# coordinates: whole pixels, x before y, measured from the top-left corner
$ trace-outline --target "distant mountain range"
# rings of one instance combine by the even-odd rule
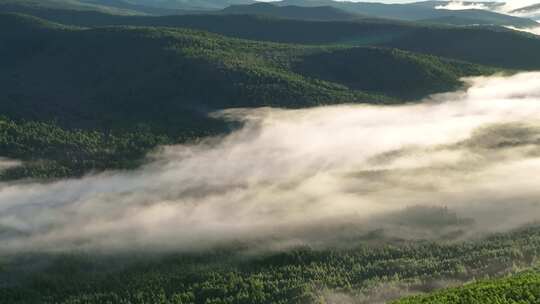
[[[225,8],[231,5],[248,4],[252,4],[257,2],[254,0],[122,0],[120,1],[128,2],[139,5],[172,9],[178,9],[213,10],[217,10]],[[99,0],[105,2],[108,0]]]
[[[250,15],[224,14],[209,14],[170,16],[120,16],[96,12],[59,10],[47,10],[26,8],[16,11],[60,23],[86,27],[127,25],[134,26],[153,26],[187,28],[212,32],[231,37],[263,41],[308,44],[334,44],[386,46],[492,66],[515,69],[540,69],[540,38],[528,34],[515,32],[499,27],[450,27],[430,24],[430,20],[425,23],[416,23],[378,19],[360,19],[352,21],[329,21],[299,20]]]
[[[228,7],[219,12],[223,14],[250,14],[268,16],[279,18],[310,20],[352,20],[367,17],[362,15],[349,12],[343,10],[332,6],[318,6],[310,7],[289,5],[291,6],[280,6],[268,3],[255,3],[257,4],[245,5],[236,5]]]
[[[47,9],[92,10],[104,13],[123,15],[175,15],[204,13],[227,14],[250,14],[292,19],[331,21],[336,20],[346,21],[361,18],[377,18],[459,25],[490,25],[511,26],[521,28],[537,27],[539,24],[530,19],[475,8],[479,2],[459,2],[463,5],[468,5],[475,9],[458,10],[448,9],[440,9],[450,2],[444,1],[428,1],[405,4],[390,4],[359,2],[342,2],[330,0],[286,0],[269,3],[256,2],[252,0],[107,0],[0,0],[0,10],[5,11],[23,12],[21,7]],[[482,2],[482,6],[488,9],[494,9],[502,4],[494,2]],[[535,6],[523,8],[518,12],[534,10]],[[516,11],[516,15],[521,14]]]
[[[93,10],[115,14],[146,14],[165,15],[183,13],[187,11],[202,11],[219,10],[227,7],[231,5],[248,4],[257,3],[252,0],[0,0],[0,5],[15,5],[37,7],[53,9]]]
[[[463,20],[470,20],[471,24],[492,25],[511,25],[517,27],[529,27],[539,25],[534,21],[529,19],[517,17],[481,9],[449,10],[436,8],[448,3],[447,1],[431,1],[406,4],[391,4],[360,2],[341,2],[329,0],[282,0],[284,1],[272,2],[274,5],[287,6],[291,5],[312,7],[315,6],[329,6],[340,9],[347,12],[367,16],[381,18],[412,21],[445,19],[450,17],[459,18]],[[490,4],[493,6],[497,4]]]

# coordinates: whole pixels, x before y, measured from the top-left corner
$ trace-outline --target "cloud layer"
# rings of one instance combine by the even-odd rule
[[[513,30],[526,32],[537,35],[540,35],[540,26],[536,27],[526,28],[518,28],[511,26],[507,26],[505,27]]]
[[[224,111],[216,115],[245,122],[244,127],[226,137],[214,138],[193,144],[164,147],[151,156],[149,164],[136,171],[107,173],[51,183],[32,182],[0,184],[0,254],[30,251],[99,250],[194,250],[236,242],[256,242],[260,245],[279,246],[308,242],[313,243],[356,237],[380,229],[395,237],[406,238],[440,236],[441,227],[458,229],[466,236],[511,229],[540,219],[540,193],[538,173],[540,169],[540,73],[523,73],[518,75],[469,78],[467,90],[433,96],[419,104],[396,106],[347,105],[298,110],[262,109]]]
[[[504,2],[486,2],[478,1],[480,2],[460,1],[448,1],[447,3],[435,7],[436,9],[457,10],[464,10],[475,9],[491,11],[504,14],[512,15],[518,17],[528,18],[540,22],[540,9],[530,9],[527,7],[539,3],[534,0],[511,0]],[[534,34],[539,35],[540,31],[540,27],[522,28],[517,28],[510,26],[506,27],[516,30],[526,31]]]
[[[472,2],[454,1],[450,1],[445,4],[434,7],[437,9],[456,10],[478,9],[483,10],[489,10],[490,8],[484,4],[480,2]]]

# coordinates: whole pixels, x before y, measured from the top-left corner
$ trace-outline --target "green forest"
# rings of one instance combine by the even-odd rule
[[[511,276],[507,278],[495,280],[485,280],[474,283],[461,288],[455,288],[436,293],[429,296],[419,297],[415,297],[395,302],[398,303],[484,303],[488,304],[493,303],[537,303],[540,292],[540,272],[536,269],[532,271],[528,271]]]
[[[397,110],[392,122],[419,121],[422,113],[438,114],[414,105],[440,103],[432,94],[459,92],[453,96],[469,95],[467,77],[506,77],[540,69],[540,36],[501,27],[505,25],[525,28],[539,24],[531,19],[485,10],[453,11],[435,8],[433,0],[402,5],[293,0],[264,5],[250,0],[212,1],[162,1],[161,6],[146,0],[86,0],[68,1],[0,0],[0,162],[13,159],[15,165],[0,169],[0,303],[13,304],[217,304],[294,303],[303,304],[382,303],[405,304],[427,303],[446,304],[540,304],[540,225],[538,221],[519,228],[503,226],[484,232],[472,231],[483,224],[458,216],[443,205],[461,190],[442,191],[431,209],[407,207],[395,216],[411,217],[399,223],[400,238],[382,228],[349,235],[347,228],[337,229],[331,241],[318,246],[295,239],[284,245],[271,238],[234,241],[200,250],[190,248],[133,250],[31,250],[4,254],[1,240],[32,240],[31,230],[47,221],[48,214],[30,224],[19,221],[28,206],[23,198],[20,211],[14,193],[28,188],[28,198],[41,188],[79,182],[84,178],[142,171],[152,160],[152,155],[174,145],[205,147],[243,128],[243,124],[222,114],[229,109],[307,110],[339,105],[361,105],[391,110],[408,105],[417,111],[407,117]],[[463,173],[453,164],[443,163],[430,178],[434,184],[446,177],[461,174],[465,182],[473,179],[479,163],[513,160],[513,153],[537,158],[539,141],[524,117],[524,125],[487,148],[473,146],[466,152],[474,156]],[[450,144],[442,141],[425,149],[438,155],[424,159],[425,151],[413,144],[398,146],[368,160],[383,166],[356,173],[377,178],[394,172],[384,166],[405,156],[433,163],[456,151],[465,139]],[[405,162],[391,182],[409,184],[421,194],[436,190],[434,185],[415,185]],[[468,127],[485,118],[471,102],[472,118],[456,110],[451,116]],[[403,237],[411,227],[434,232],[435,237]],[[508,183],[482,188],[480,195],[512,185],[512,176],[507,176]],[[500,100],[539,97],[512,91]],[[501,121],[519,111],[507,109],[496,114]],[[525,197],[537,205],[535,191],[525,192],[515,202]],[[341,185],[350,196],[365,189]],[[414,172],[429,175],[429,164]],[[406,127],[399,132],[401,137],[413,136]],[[239,191],[259,181],[249,181],[235,189]],[[75,207],[63,215],[67,218],[78,213]],[[378,145],[366,139],[365,150]],[[332,164],[321,159],[320,171]],[[296,185],[280,184],[272,192]],[[288,197],[279,197],[279,204],[289,204]],[[292,153],[275,148],[270,154]],[[481,201],[480,196],[472,196],[470,204]],[[426,125],[426,138],[435,137]],[[526,145],[513,137],[526,136]],[[335,150],[350,148],[346,141]],[[195,190],[212,188],[211,182]]]
[[[349,249],[314,249],[307,247],[293,249],[280,253],[269,253],[258,256],[243,252],[250,244],[240,244],[203,254],[178,254],[145,258],[144,254],[111,257],[82,255],[22,256],[2,264],[4,278],[22,276],[23,285],[12,287],[0,287],[0,297],[10,303],[325,303],[325,298],[332,294],[348,294],[367,303],[371,303],[411,292],[429,292],[437,288],[437,281],[455,283],[477,279],[481,281],[460,289],[452,289],[424,297],[409,298],[397,303],[473,303],[481,297],[494,300],[486,303],[536,303],[540,281],[538,274],[523,275],[491,282],[484,279],[509,272],[517,272],[537,261],[540,251],[539,227],[531,227],[505,234],[498,234],[477,242],[407,242],[376,246],[357,240],[358,244]],[[11,272],[11,263],[17,264],[23,261],[28,269],[24,274]],[[495,302],[503,298],[507,302]],[[508,285],[520,287],[510,289]]]
[[[141,159],[144,153],[158,144],[183,142],[204,136],[226,132],[235,126],[222,120],[210,117],[209,113],[229,108],[267,106],[289,108],[299,108],[344,103],[396,104],[421,98],[433,93],[448,91],[461,87],[460,77],[491,74],[503,69],[429,55],[423,55],[401,50],[370,46],[355,47],[343,45],[313,46],[244,40],[188,29],[122,26],[90,29],[62,25],[26,15],[6,14],[0,16],[0,25],[13,29],[0,34],[5,43],[0,47],[1,61],[5,69],[0,76],[3,93],[0,105],[1,114],[9,120],[2,128],[15,128],[20,135],[3,139],[3,151],[8,157],[32,160],[31,168],[20,168],[6,174],[13,177],[46,177],[79,175],[90,170],[102,170],[108,168],[125,168]],[[109,148],[111,132],[133,140],[132,146],[144,142],[133,152],[122,154],[122,148]],[[35,137],[40,141],[52,136],[49,147],[57,152],[28,153],[37,142],[29,139]],[[72,135],[89,134],[100,137],[90,143],[70,140]],[[97,151],[97,147],[100,157],[91,157],[87,151]],[[391,67],[396,71],[390,74],[381,67]],[[68,141],[71,147],[61,154]],[[59,132],[48,133],[49,128]]]

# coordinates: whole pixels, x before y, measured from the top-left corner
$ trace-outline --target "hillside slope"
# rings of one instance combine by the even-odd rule
[[[258,3],[250,5],[234,5],[219,11],[219,13],[226,14],[247,14],[267,16],[279,18],[283,18],[305,20],[318,20],[322,21],[339,20],[354,20],[362,17],[361,15],[349,13],[331,6],[310,7],[292,6],[279,6],[268,3]]]
[[[215,10],[222,9],[231,5],[250,4],[256,3],[256,0],[129,0],[137,5],[141,5],[155,7],[170,9],[203,10]]]
[[[378,45],[392,47],[411,51],[463,60],[481,64],[513,69],[534,70],[540,68],[540,56],[538,56],[540,49],[540,37],[534,35],[516,32],[498,28],[486,29],[472,27],[459,29],[445,28],[424,28]]]
[[[86,1],[82,0],[0,0],[0,7],[18,7],[30,9],[56,9],[82,11],[90,11],[122,15],[127,15],[140,14],[141,12],[136,9],[136,6],[124,5],[118,5],[124,2],[123,0],[101,1],[98,0],[94,1],[90,0]]]
[[[378,100],[374,97],[353,92],[342,86],[308,79],[287,70],[279,61],[302,51],[300,47],[292,47],[227,39],[207,33],[184,30],[149,28],[103,28],[92,30],[66,29],[56,30],[56,26],[31,18],[19,15],[1,15],[0,24],[14,30],[1,33],[0,37],[5,43],[0,50],[0,61],[5,69],[1,76],[4,91],[1,113],[13,113],[14,117],[55,118],[83,125],[86,120],[90,126],[96,118],[105,126],[121,125],[131,125],[138,122],[158,122],[169,130],[171,119],[177,120],[178,114],[184,113],[183,118],[172,125],[180,126],[183,119],[193,119],[198,111],[202,113],[211,109],[246,106],[304,106],[358,100]],[[47,105],[44,109],[37,104]]]
[[[12,30],[0,32],[0,63],[4,69],[0,76],[0,113],[8,120],[2,125],[11,136],[1,139],[0,146],[4,156],[25,160],[28,166],[7,173],[10,177],[79,175],[91,169],[124,168],[134,166],[147,150],[160,143],[172,143],[229,130],[230,126],[223,121],[210,117],[209,113],[217,110],[236,107],[272,107],[298,108],[329,104],[360,102],[371,103],[392,103],[419,98],[428,94],[455,89],[463,76],[491,73],[493,69],[447,59],[382,48],[336,46],[332,47],[289,45],[228,38],[205,32],[182,29],[138,27],[111,27],[88,29],[64,26],[33,17],[14,14],[0,14],[0,26]],[[132,153],[126,153],[131,142],[139,142]],[[51,146],[47,153],[35,153],[43,146]],[[51,130],[62,138],[43,136]],[[96,148],[92,143],[101,143],[105,150]],[[26,124],[22,122],[46,122],[46,124]],[[90,130],[81,133],[73,128]]]
[[[532,70],[540,68],[540,37],[497,27],[463,27],[431,26],[383,20],[361,20],[352,22],[295,20],[245,15],[195,15],[152,17],[130,16],[117,16],[105,14],[59,10],[26,10],[27,13],[56,22],[81,26],[97,26],[120,25],[180,27],[206,31],[237,38],[275,42],[309,44],[336,44],[380,46],[398,48],[406,50],[504,68]]]
[[[453,242],[449,244],[409,241],[381,246],[371,246],[360,240],[348,240],[351,249],[332,248],[319,250],[303,247],[292,250],[254,254],[237,253],[251,244],[240,243],[229,248],[203,253],[177,254],[159,258],[145,259],[139,255],[123,255],[119,257],[68,254],[47,256],[23,256],[18,259],[3,261],[4,272],[0,272],[0,278],[15,280],[22,277],[23,284],[0,286],[0,300],[14,304],[39,303],[85,303],[89,304],[112,303],[184,303],[197,304],[210,303],[259,304],[282,303],[338,303],[333,295],[344,295],[337,300],[361,299],[366,301],[359,303],[380,303],[400,295],[400,291],[431,291],[438,286],[433,281],[462,280],[503,273],[515,265],[531,265],[526,260],[537,258],[540,247],[540,229],[535,227],[471,242]],[[438,296],[407,299],[400,303],[435,303],[440,304],[469,303],[539,303],[526,300],[530,294],[538,295],[538,275],[534,274],[494,283],[506,292],[494,293],[499,288],[491,288],[490,283],[473,285],[461,292],[447,292],[448,298]],[[484,302],[482,295],[508,295],[508,302]],[[22,265],[28,271],[18,271]],[[525,293],[513,292],[514,288]]]
[[[456,87],[460,76],[485,73],[490,70],[469,64],[381,49],[349,50],[351,56],[343,56],[347,49],[342,47],[327,48],[275,44],[232,39],[203,32],[165,28],[146,28],[116,27],[92,29],[62,28],[39,19],[18,15],[0,15],[0,25],[14,29],[0,35],[5,42],[0,49],[0,60],[5,72],[0,75],[4,101],[0,106],[3,113],[12,113],[16,117],[41,117],[81,122],[97,119],[104,125],[128,124],[141,121],[165,122],[176,118],[179,113],[237,107],[275,106],[280,107],[301,107],[344,102],[380,102],[388,99],[380,96],[389,95],[399,98],[410,98]],[[334,68],[325,72],[326,67],[344,62],[352,66],[350,76],[339,75],[341,70]],[[379,63],[393,66],[392,72],[367,67]],[[421,85],[410,87],[409,79],[421,79]],[[379,80],[390,74],[395,75],[382,84]],[[44,111],[35,105],[40,103],[48,105]],[[316,59],[318,53],[325,57],[324,63]],[[401,68],[402,73],[395,74],[395,68]]]
[[[461,18],[481,20],[483,24],[502,25],[512,25],[518,27],[527,27],[536,25],[534,21],[529,19],[506,15],[486,10],[473,9],[463,10],[453,10],[437,9],[433,6],[420,3],[390,4],[367,2],[355,2],[324,0],[284,0],[273,3],[278,5],[314,6],[330,6],[352,13],[365,15],[373,17],[413,21],[428,19],[434,19],[453,16]]]
[[[516,303],[527,304],[534,304],[540,302],[540,270],[534,270],[515,275],[502,279],[482,281],[466,285],[462,287],[449,289],[437,292],[431,295],[412,297],[397,301],[393,304],[416,304],[423,303],[446,304],[469,303],[498,304],[511,304]]]

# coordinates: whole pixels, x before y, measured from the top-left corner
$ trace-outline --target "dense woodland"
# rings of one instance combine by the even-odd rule
[[[0,45],[0,60],[5,70],[0,76],[2,91],[0,110],[8,121],[2,128],[15,125],[19,134],[3,140],[4,156],[32,161],[24,168],[14,169],[4,174],[13,177],[46,177],[63,176],[108,168],[127,168],[141,159],[144,153],[158,144],[182,142],[204,136],[226,132],[235,126],[208,114],[226,108],[267,106],[293,108],[352,102],[375,103],[399,103],[458,88],[461,84],[460,77],[494,73],[495,68],[439,57],[380,47],[322,46],[309,46],[242,40],[199,31],[171,28],[135,27],[110,27],[90,29],[67,26],[25,15],[5,14],[0,16],[0,25],[13,29],[0,34],[5,44]],[[58,135],[84,134],[100,134],[95,141],[104,149],[92,157],[87,151],[98,151],[97,147],[87,147],[75,140],[72,147],[61,153],[71,139],[54,139]],[[144,143],[135,152],[124,154],[117,151],[128,151],[116,146],[111,149],[110,133],[133,139],[134,143]],[[51,139],[51,148],[55,153],[26,153],[36,141],[19,142],[26,138]],[[49,128],[60,130],[43,138]],[[379,67],[392,67],[392,74]]]
[[[2,264],[4,276],[22,276],[23,285],[9,286],[0,286],[0,297],[11,303],[247,303],[325,303],[325,298],[333,294],[345,294],[368,303],[409,293],[428,292],[446,284],[453,284],[474,279],[483,279],[519,270],[532,264],[540,258],[540,231],[538,227],[531,227],[510,233],[495,235],[481,241],[463,242],[398,241],[394,240],[393,244],[374,246],[360,240],[351,249],[314,249],[304,247],[276,253],[271,252],[254,255],[241,250],[250,248],[250,244],[238,244],[236,248],[225,248],[202,254],[181,254],[147,257],[143,254],[111,257],[82,255],[20,256],[11,261],[7,260]],[[519,282],[496,281],[499,287],[486,290],[482,287],[473,297],[488,295],[494,298],[520,292],[516,289],[505,289],[506,284]],[[461,290],[452,290],[429,298],[413,298],[403,303],[432,303],[429,299],[443,299],[445,295],[460,294]],[[539,277],[535,275],[523,281],[529,283],[522,288],[534,293],[538,291]],[[27,271],[17,274],[17,265],[24,264]],[[525,303],[537,303],[533,301],[527,302],[528,292],[513,298],[524,297]],[[473,303],[462,297],[462,301],[437,303]],[[473,285],[464,291],[475,290]],[[40,271],[33,271],[33,266]]]
[[[2,183],[28,179],[46,183],[55,179],[81,176],[109,170],[130,170],[145,164],[147,155],[163,145],[198,141],[202,137],[228,133],[239,125],[213,114],[223,109],[245,107],[301,108],[344,103],[395,104],[417,102],[428,95],[462,88],[461,77],[540,69],[540,38],[495,26],[491,20],[500,16],[475,12],[449,17],[434,15],[431,1],[411,7],[332,3],[332,8],[300,9],[270,8],[270,13],[252,12],[265,6],[223,8],[214,1],[191,1],[184,6],[151,7],[148,1],[115,1],[113,7],[106,1],[24,1],[0,0],[0,97],[0,156],[20,161],[20,165],[0,171]],[[353,303],[374,303],[419,293],[423,295],[403,298],[395,303],[540,303],[540,276],[537,266],[540,255],[540,227],[535,225],[509,232],[462,240],[463,230],[436,240],[404,240],[376,230],[353,240],[337,240],[337,247],[299,246],[271,251],[271,240],[230,244],[201,253],[183,249],[176,252],[27,253],[14,256],[0,256],[0,303],[132,303],[334,303],[338,298]],[[444,208],[443,219],[426,212],[413,218],[422,218],[430,225],[443,225],[449,221],[465,230],[472,224],[448,216]],[[281,5],[305,4],[303,0],[287,0]],[[383,20],[402,10],[399,20]],[[233,1],[229,4],[251,4],[250,0]],[[511,19],[529,26],[530,20]],[[439,288],[468,284],[431,293]],[[0,226],[0,235],[9,233]]]
[[[132,169],[141,164],[147,153],[157,146],[174,142],[171,138],[163,135],[157,135],[144,128],[130,132],[116,134],[97,131],[73,130],[63,129],[53,123],[31,121],[17,122],[3,118],[0,122],[0,155],[23,161],[23,165],[8,169],[0,172],[0,178],[4,180],[10,180],[28,177],[45,179],[76,176],[93,171],[102,171],[108,169]],[[180,138],[176,141],[185,141],[187,138]]]
[[[494,280],[486,280],[467,285],[464,287],[451,289],[442,291],[429,296],[420,297],[420,296],[397,301],[396,304],[434,303],[438,304],[447,303],[476,303],[495,304],[518,303],[538,303],[540,294],[540,271],[536,269],[502,279]]]

